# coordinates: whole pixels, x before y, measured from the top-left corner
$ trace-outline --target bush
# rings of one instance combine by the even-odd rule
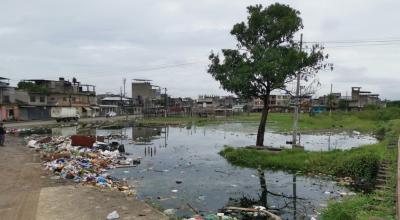
[[[358,152],[361,154],[350,154],[340,162],[336,168],[336,176],[349,176],[353,178],[358,182],[373,182],[376,178],[379,167],[379,163],[380,159],[376,153],[370,152]]]

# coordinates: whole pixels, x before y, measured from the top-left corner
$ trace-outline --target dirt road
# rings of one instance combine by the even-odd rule
[[[22,138],[11,136],[7,138],[5,147],[0,147],[0,174],[1,178],[0,189],[0,220],[11,220],[68,220],[72,219],[89,220],[105,219],[109,212],[116,210],[119,214],[121,219],[168,219],[166,216],[146,204],[131,197],[125,197],[121,192],[100,191],[99,189],[86,186],[82,186],[63,180],[52,180],[42,169],[38,154],[32,150],[25,147]]]

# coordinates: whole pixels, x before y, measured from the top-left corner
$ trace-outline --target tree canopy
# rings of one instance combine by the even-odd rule
[[[296,74],[301,70],[303,79],[307,79],[314,73],[323,68],[327,67],[327,64],[322,61],[328,56],[323,54],[323,47],[317,44],[313,45],[307,50],[299,51],[299,42],[293,40],[294,34],[303,28],[302,20],[299,16],[300,12],[286,5],[275,3],[266,8],[261,5],[250,6],[247,8],[249,14],[247,23],[243,22],[234,25],[230,33],[237,39],[237,49],[222,49],[222,60],[218,53],[211,52],[209,58],[211,62],[208,71],[221,85],[223,89],[234,93],[241,97],[247,98],[256,97],[264,98],[272,91],[276,89],[281,89],[285,90],[287,84],[295,79]]]
[[[222,58],[212,51],[209,57],[211,63],[207,71],[221,84],[222,88],[237,95],[242,98],[261,98],[264,104],[256,141],[256,146],[263,146],[265,129],[269,108],[269,98],[272,91],[278,89],[288,91],[287,85],[295,79],[297,75],[301,73],[301,77],[306,80],[321,69],[329,66],[323,61],[328,57],[323,52],[323,47],[315,44],[305,50],[301,50],[300,43],[294,40],[294,34],[303,28],[302,20],[300,17],[300,12],[284,4],[275,3],[265,8],[261,5],[248,6],[248,14],[247,23],[243,22],[234,25],[230,33],[236,38],[237,42],[236,49],[222,49]]]

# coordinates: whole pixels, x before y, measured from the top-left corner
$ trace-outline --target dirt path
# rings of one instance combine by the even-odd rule
[[[121,219],[168,219],[166,216],[146,204],[131,197],[126,197],[120,192],[101,191],[95,188],[75,184],[62,180],[51,180],[42,169],[38,154],[24,146],[22,139],[17,137],[9,136],[6,141],[6,147],[0,147],[0,219],[9,220],[45,220],[50,219],[54,220],[75,219],[89,220],[106,219],[107,214],[115,210],[119,213]]]

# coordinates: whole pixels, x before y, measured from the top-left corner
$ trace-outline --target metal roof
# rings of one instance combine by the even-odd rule
[[[105,101],[122,101],[120,100],[125,101],[129,101],[129,99],[127,98],[121,97],[123,98],[119,97],[106,97],[100,100]]]

